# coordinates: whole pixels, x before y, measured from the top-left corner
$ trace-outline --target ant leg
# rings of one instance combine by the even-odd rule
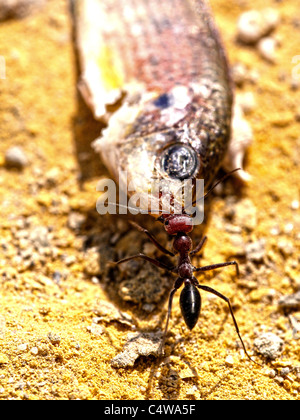
[[[242,345],[244,351],[248,358],[253,362],[260,366],[263,366],[251,358],[247,351],[244,343],[240,334],[237,322],[233,312],[233,310],[229,299],[225,296],[213,289],[207,286],[202,285],[201,286],[195,278],[193,279],[197,281],[197,283],[194,284],[200,289],[206,291],[215,295],[219,297],[225,301],[228,305],[233,321],[236,331]]]
[[[207,241],[207,236],[204,236],[200,241],[198,245],[197,245],[195,249],[190,252],[190,255],[194,255],[198,253],[203,248]]]
[[[171,291],[169,296],[168,307],[168,311],[167,316],[166,323],[162,339],[159,349],[159,353],[161,356],[164,345],[168,329],[169,322],[171,314],[172,305],[173,299],[175,293],[181,286],[184,280],[185,279],[178,277],[180,278],[177,278],[174,284],[174,288]]]
[[[136,228],[136,229],[145,234],[146,234],[151,241],[159,250],[168,255],[172,256],[176,255],[174,253],[170,251],[163,247],[149,231],[136,223],[132,221],[130,221],[130,224]]]
[[[209,265],[204,267],[200,267],[195,269],[194,272],[198,272],[203,271],[201,272],[213,270],[219,268],[225,267],[231,265],[235,265],[237,277],[239,277],[239,267],[237,262],[235,261],[230,261],[232,262],[227,262],[216,264]]]
[[[141,254],[134,255],[120,260],[111,264],[116,265],[118,265],[127,261],[138,258],[141,258],[155,265],[160,268],[170,271],[175,272],[173,268],[174,267],[170,267],[159,261],[148,256],[144,254],[140,253]]]

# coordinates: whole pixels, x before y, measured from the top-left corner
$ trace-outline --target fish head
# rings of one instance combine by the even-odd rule
[[[194,115],[191,108],[192,94],[189,90],[183,87],[175,91],[161,94],[151,92],[140,96],[138,100],[127,100],[111,118],[108,126],[101,137],[95,143],[95,148],[102,156],[103,160],[122,190],[125,190],[130,199],[130,204],[139,208],[151,214],[165,213],[170,214],[174,213],[181,214],[187,199],[191,199],[193,195],[194,180],[201,174],[201,159],[198,151],[199,139],[193,127]]]

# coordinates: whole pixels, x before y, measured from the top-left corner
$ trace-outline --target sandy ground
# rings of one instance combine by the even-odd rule
[[[77,94],[77,68],[72,36],[72,24],[66,0],[49,0],[42,10],[21,20],[8,20],[0,24],[0,55],[5,58],[6,78],[0,80],[0,195],[1,199],[0,248],[0,399],[115,399],[300,399],[300,347],[296,330],[300,319],[299,304],[289,311],[281,309],[278,304],[280,298],[297,292],[300,286],[299,263],[300,222],[299,205],[300,126],[299,89],[292,79],[293,57],[299,55],[300,20],[298,0],[280,1],[216,0],[212,3],[232,64],[242,63],[250,75],[239,91],[254,94],[256,106],[247,117],[254,131],[255,141],[248,154],[246,167],[252,176],[252,182],[241,190],[230,180],[211,200],[206,231],[209,239],[201,265],[235,259],[240,262],[241,276],[237,281],[231,268],[205,275],[200,281],[213,287],[231,299],[243,338],[250,353],[263,364],[263,368],[251,363],[243,354],[225,303],[203,292],[203,309],[198,326],[189,333],[182,319],[176,297],[163,361],[158,367],[154,356],[140,356],[131,367],[119,368],[111,365],[111,360],[122,351],[129,333],[157,330],[162,327],[168,293],[173,279],[147,265],[135,263],[116,270],[109,267],[107,261],[142,251],[155,256],[156,251],[141,234],[130,227],[124,217],[100,217],[95,210],[98,180],[107,174],[90,147],[91,141],[99,134],[101,127],[93,118]],[[278,42],[276,63],[272,64],[259,56],[256,48],[242,45],[236,41],[236,23],[239,15],[252,7],[259,9],[270,6],[281,12],[281,22],[274,33]],[[282,352],[271,362],[254,353],[254,340],[266,331],[276,334],[284,343]],[[5,153],[12,146],[21,146],[28,159],[28,165],[21,171],[5,166]],[[138,219],[166,243],[167,239],[160,226],[148,218]]]

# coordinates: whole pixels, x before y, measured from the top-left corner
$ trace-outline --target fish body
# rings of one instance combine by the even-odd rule
[[[149,197],[157,187],[157,182],[167,186],[179,207],[183,204],[176,195],[183,180],[193,178],[204,179],[205,189],[211,184],[225,157],[229,145],[233,98],[232,85],[227,58],[207,2],[202,0],[92,0],[75,0],[75,11],[77,42],[81,67],[81,89],[96,118],[104,118],[110,105],[118,104],[118,108],[111,116],[107,127],[95,144],[96,151],[100,153],[104,162],[116,179],[120,179],[120,173],[126,173],[125,183],[133,191],[139,194],[144,207],[148,207]]]

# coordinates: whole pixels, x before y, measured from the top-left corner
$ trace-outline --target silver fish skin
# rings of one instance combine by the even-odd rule
[[[232,115],[233,91],[227,58],[207,0],[74,0],[77,40],[81,69],[81,91],[97,119],[107,115],[107,106],[119,102],[117,111],[112,114],[107,127],[95,143],[95,148],[101,155],[104,162],[118,181],[120,173],[126,172],[126,179],[120,180],[142,197],[143,206],[148,208],[149,196],[153,191],[153,182],[166,182],[173,187],[171,194],[175,197],[182,180],[189,178],[203,178],[206,190],[211,184],[224,159],[228,148]]]

